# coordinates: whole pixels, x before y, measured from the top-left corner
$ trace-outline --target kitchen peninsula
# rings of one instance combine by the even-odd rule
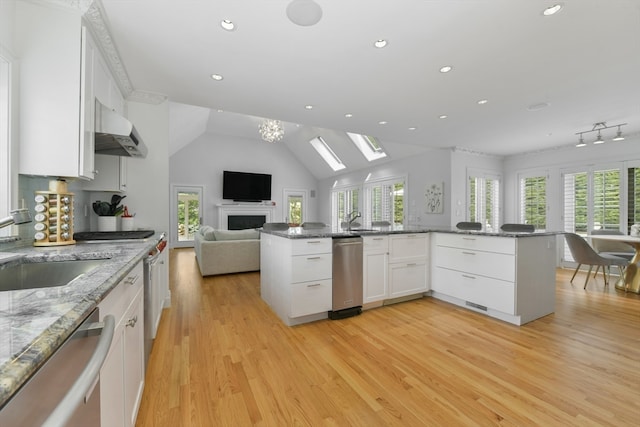
[[[261,238],[261,294],[263,299],[285,323],[290,326],[327,318],[331,305],[331,241],[335,237],[362,236],[364,243],[363,271],[364,309],[371,308],[413,297],[430,296],[517,325],[521,325],[554,312],[555,300],[555,278],[556,232],[516,233],[473,231],[451,229],[388,227],[363,231],[334,230],[329,227],[322,229],[306,229],[294,227],[284,231],[263,230]],[[418,239],[426,245],[424,254],[421,245],[406,239]],[[367,263],[368,255],[377,256]]]

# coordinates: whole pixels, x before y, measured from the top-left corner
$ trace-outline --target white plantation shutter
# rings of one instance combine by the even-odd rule
[[[533,224],[537,230],[546,230],[546,222],[547,206],[546,197],[547,175],[541,176],[537,176],[521,177],[519,181],[519,222],[525,224]]]
[[[368,183],[365,186],[365,212],[363,212],[363,223],[369,225],[373,221],[387,221],[392,224],[403,224],[404,216],[404,200],[405,178],[393,178],[393,179]],[[396,211],[399,209],[403,211]]]
[[[616,230],[620,229],[620,187],[621,182],[619,169],[610,169],[606,170],[593,171],[593,208],[594,228],[611,229]]]
[[[470,174],[468,178],[468,194],[469,198],[468,203],[469,208],[467,221],[481,222],[487,230],[498,230],[500,226],[501,211],[500,210],[500,176],[483,173],[477,173],[475,174]]]

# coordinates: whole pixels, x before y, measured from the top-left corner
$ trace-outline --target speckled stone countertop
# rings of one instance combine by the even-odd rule
[[[73,245],[54,247],[24,247],[1,251],[5,256],[0,258],[0,269],[20,262],[40,262],[107,258],[108,261],[64,286],[12,291],[0,291],[0,409],[19,388],[49,357],[82,322],[104,298],[148,253],[155,243],[154,238],[149,240],[96,243],[80,243]],[[15,253],[19,257],[10,257],[7,253]]]
[[[478,231],[459,230],[454,227],[420,227],[416,226],[404,227],[401,226],[397,227],[373,227],[365,229],[356,229],[349,231],[329,227],[321,228],[312,228],[306,229],[302,227],[291,227],[287,230],[281,231],[260,229],[261,232],[277,236],[291,239],[306,238],[326,238],[377,235],[402,234],[441,232],[442,233],[453,233],[460,234],[505,237],[526,237],[556,235],[559,232],[538,232],[530,233],[526,232]]]

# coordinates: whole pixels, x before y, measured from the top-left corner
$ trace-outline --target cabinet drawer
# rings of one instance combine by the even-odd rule
[[[515,255],[510,255],[466,249],[438,246],[435,251],[436,252],[434,265],[437,267],[443,267],[471,274],[484,276],[509,281],[515,281]]]
[[[318,254],[319,253],[331,253],[332,249],[332,239],[328,238],[323,238],[319,239],[292,239],[292,255]]]
[[[426,258],[428,249],[427,234],[423,233],[418,234],[410,234],[394,235],[389,237],[389,244],[390,262],[395,262],[413,258]]]
[[[108,314],[114,315],[117,325],[123,317],[125,312],[138,293],[142,292],[143,284],[143,270],[142,263],[140,263],[129,272],[123,280],[117,285],[111,291],[99,305],[100,309],[100,316],[101,320]]]
[[[293,283],[324,279],[330,279],[332,276],[332,254],[323,253],[321,254],[315,254],[301,255],[292,257],[292,281]]]
[[[388,251],[388,236],[364,236],[363,239],[363,251],[372,251],[379,252],[384,251],[384,252]]]
[[[321,280],[293,284],[291,290],[292,294],[290,312],[290,317],[299,317],[323,312],[331,310],[332,304],[331,298],[332,292],[332,283],[331,279]]]
[[[389,264],[389,296],[393,298],[425,292],[429,289],[427,281],[427,265],[426,261],[421,261],[417,262],[413,262]]]
[[[466,301],[509,314],[515,315],[515,285],[513,282],[503,281],[437,267],[434,274],[434,283],[431,288],[438,292]]]
[[[436,241],[436,245],[454,247],[468,249],[475,249],[484,251],[508,254],[515,254],[515,245],[516,239],[508,237],[482,236],[467,234],[439,233],[435,235]]]

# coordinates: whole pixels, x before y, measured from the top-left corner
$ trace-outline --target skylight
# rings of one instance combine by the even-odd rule
[[[324,160],[332,169],[334,171],[345,169],[346,167],[339,158],[320,136],[314,138],[309,141],[313,147]]]
[[[365,157],[369,161],[371,161],[386,157],[386,154],[379,143],[377,139],[371,136],[352,133],[347,132],[347,134],[356,146]]]

